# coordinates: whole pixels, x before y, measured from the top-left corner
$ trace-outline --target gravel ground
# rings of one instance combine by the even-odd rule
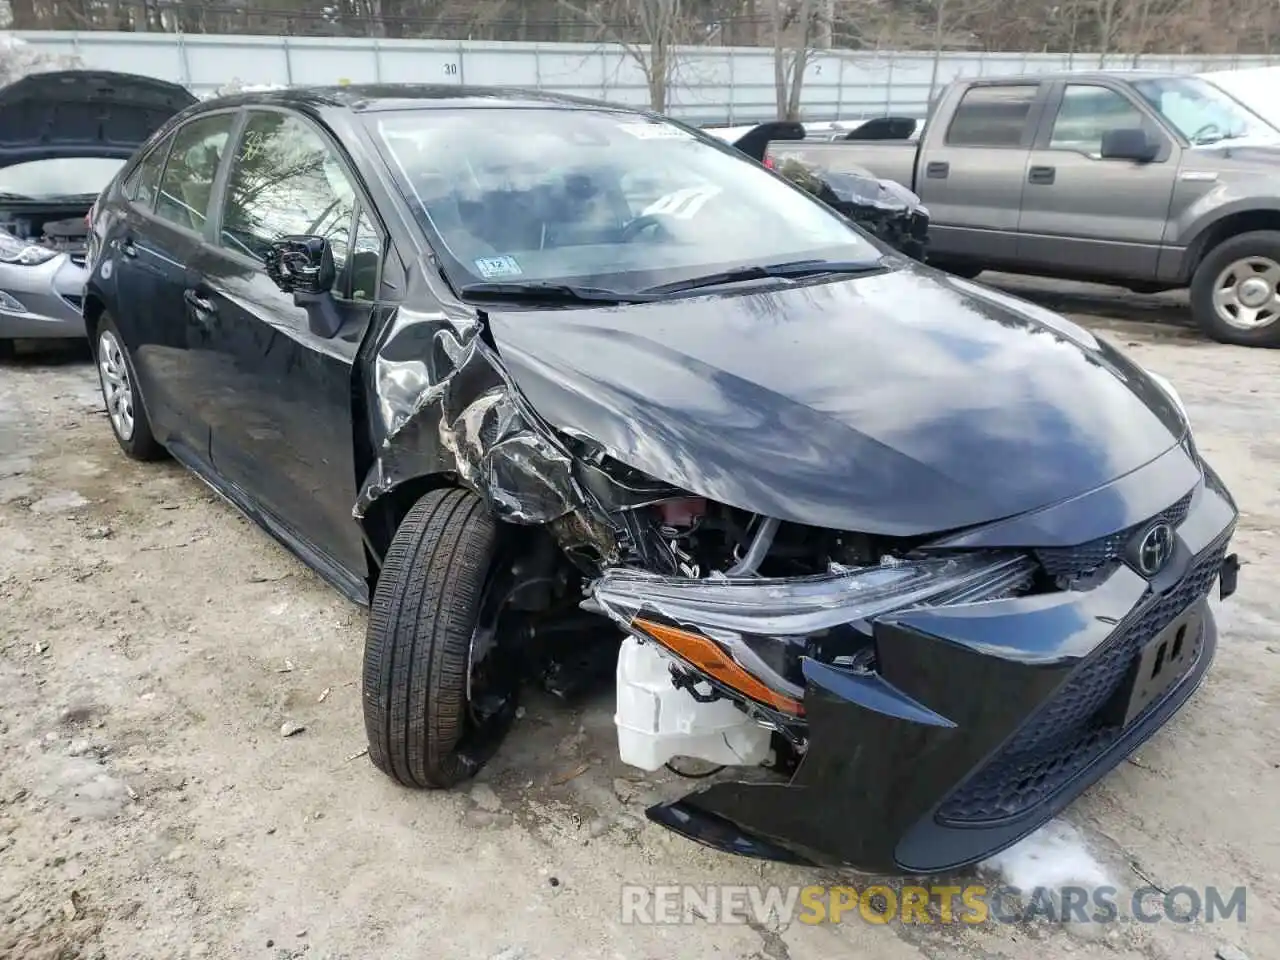
[[[772,924],[637,926],[619,922],[622,883],[813,883],[832,876],[711,853],[642,821],[646,800],[679,788],[666,777],[641,777],[615,760],[609,695],[577,710],[534,696],[497,761],[467,790],[426,794],[395,788],[365,758],[357,685],[365,616],[174,464],[143,466],[124,460],[110,436],[89,364],[44,356],[0,366],[0,837],[0,958],[459,958],[518,960],[687,957],[900,960],[954,958],[1166,960],[1279,957],[1280,765],[1272,734],[1280,725],[1280,595],[1276,595],[1280,395],[1275,353],[1211,345],[1176,327],[1095,319],[1088,323],[1177,384],[1189,405],[1201,445],[1235,492],[1244,510],[1236,544],[1246,561],[1239,594],[1225,606],[1224,643],[1206,685],[1172,725],[1074,805],[1056,829],[1068,846],[1023,858],[1074,879],[1100,871],[1118,886],[1248,886],[1247,923],[1089,926],[1034,923],[972,927]],[[1131,309],[1124,297],[1010,281],[1057,308],[1113,316]],[[283,723],[304,728],[284,738]]]

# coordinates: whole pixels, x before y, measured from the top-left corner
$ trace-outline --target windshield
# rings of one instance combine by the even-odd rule
[[[824,205],[733,151],[670,123],[606,109],[486,109],[426,110],[373,114],[370,118],[407,195],[454,263],[444,267],[456,285],[502,282],[570,283],[619,291],[635,291],[732,268],[808,260],[877,263],[883,254],[871,241]]]
[[[94,157],[80,158],[60,157],[19,163],[0,169],[0,193],[37,200],[98,195],[127,161],[122,159]]]
[[[1236,100],[1212,84],[1196,77],[1167,77],[1133,81],[1133,86],[1142,98],[1192,144],[1204,144],[1247,137],[1276,138],[1277,132]]]
[[[1276,81],[1280,79],[1280,74],[1273,67],[1235,72],[1219,72],[1206,75],[1203,79],[1221,89],[1274,128],[1280,127],[1280,110],[1277,106],[1274,92]]]

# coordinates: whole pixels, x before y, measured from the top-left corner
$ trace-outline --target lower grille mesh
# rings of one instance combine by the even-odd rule
[[[1077,669],[1043,709],[1015,734],[995,758],[949,796],[937,813],[940,820],[958,823],[988,822],[1013,818],[1053,795],[1118,739],[1123,730],[1102,721],[1099,714],[1119,689],[1145,645],[1184,610],[1207,594],[1222,565],[1226,549],[1225,542],[1200,557],[1177,587],[1152,603],[1104,649]],[[1188,663],[1194,665],[1199,659],[1204,637],[1199,635]],[[1149,713],[1163,701],[1157,700],[1146,709]]]

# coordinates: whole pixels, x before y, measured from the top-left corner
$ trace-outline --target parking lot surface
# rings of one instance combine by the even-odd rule
[[[688,788],[669,775],[645,777],[616,761],[610,692],[579,708],[531,694],[505,748],[475,783],[449,793],[417,793],[395,787],[365,757],[358,684],[365,616],[178,466],[127,462],[111,439],[91,365],[79,358],[30,357],[0,368],[0,958],[468,958],[514,960],[721,958],[909,960],[955,958],[1162,960],[1280,957],[1280,751],[1280,597],[1276,531],[1280,521],[1280,354],[1210,344],[1178,325],[1146,322],[1179,305],[1144,307],[1101,293],[1010,281],[1009,287],[1076,316],[1175,384],[1187,402],[1201,449],[1225,478],[1243,509],[1236,544],[1244,562],[1238,594],[1223,606],[1223,643],[1205,686],[1173,723],[1066,812],[1049,837],[975,876],[995,882],[1109,883],[1124,891],[1142,886],[1247,889],[1247,921],[1126,923],[869,924],[849,913],[842,923],[624,924],[622,885],[866,883],[865,879],[746,861],[705,850],[644,822],[642,809],[652,796]]]

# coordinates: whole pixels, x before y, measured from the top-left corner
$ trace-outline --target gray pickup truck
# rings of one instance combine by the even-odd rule
[[[910,186],[931,212],[929,262],[969,278],[987,269],[1116,284],[1143,293],[1189,287],[1193,317],[1213,339],[1236,344],[1280,347],[1280,132],[1213,85],[1193,76],[1129,71],[1110,71],[958,80],[937,100],[917,140],[910,124],[879,124],[900,139],[868,139],[868,130],[844,140],[772,141],[768,153],[777,161],[791,156],[833,170],[862,170]]]

